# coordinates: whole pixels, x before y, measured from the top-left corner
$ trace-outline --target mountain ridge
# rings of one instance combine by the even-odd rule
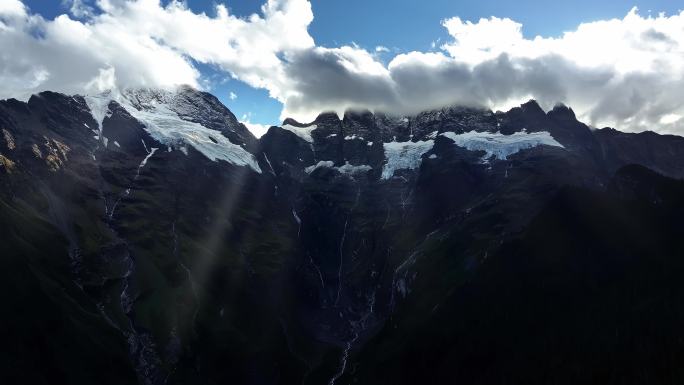
[[[499,321],[507,314],[478,306],[485,298],[509,310],[505,295],[496,297],[498,284],[510,289],[511,304],[523,305],[526,291],[516,284],[519,272],[528,284],[547,284],[575,300],[599,308],[615,298],[629,305],[628,289],[592,299],[585,284],[597,281],[629,289],[631,281],[600,273],[578,244],[594,250],[599,266],[609,262],[629,278],[641,271],[663,284],[646,290],[639,303],[663,296],[671,304],[681,294],[673,276],[683,268],[676,257],[681,242],[666,230],[681,206],[681,180],[684,175],[684,137],[592,130],[577,120],[570,108],[559,106],[546,113],[534,101],[504,113],[454,107],[400,119],[372,113],[322,114],[311,131],[289,119],[254,140],[228,109],[206,94],[185,88],[181,97],[153,91],[110,103],[94,114],[85,97],[44,92],[24,102],[0,100],[0,221],[10,255],[2,289],[13,314],[34,320],[23,327],[13,320],[13,352],[2,360],[11,365],[2,375],[15,380],[31,372],[31,383],[93,383],[101,373],[108,373],[112,384],[165,384],[213,383],[268,384],[378,383],[381,379],[410,384],[425,378],[452,384],[451,366],[462,372],[465,384],[506,383],[494,376],[507,372],[526,383],[539,383],[531,363],[543,357],[544,341],[558,348],[555,358],[587,366],[587,376],[567,377],[589,382],[605,373],[573,353],[580,345],[558,340],[565,329],[586,343],[587,333],[552,317],[543,341],[538,338],[513,369],[498,352],[512,347],[510,338],[491,344],[486,334],[512,330],[532,339],[533,321],[518,317],[511,326]],[[593,207],[614,225],[626,218],[624,247],[607,254],[601,239],[615,241],[620,236],[600,226],[602,219],[583,207]],[[554,239],[573,239],[567,252],[556,252],[553,243],[540,242],[547,226]],[[80,348],[63,355],[51,339],[84,341]],[[620,252],[650,248],[664,252],[650,267],[648,256]],[[477,325],[478,315],[487,320],[469,340],[462,325]],[[675,314],[656,322],[669,332],[680,318]],[[35,299],[31,304],[12,294],[14,287]],[[554,375],[547,360],[544,374],[559,381],[564,371]],[[439,363],[439,351],[455,359],[451,365]],[[640,221],[649,225],[642,240],[636,236]],[[597,323],[605,331],[613,318],[609,313]],[[587,345],[596,353],[607,347],[599,340]],[[556,314],[573,314],[569,309],[554,303]],[[639,354],[626,338],[617,340],[631,352]],[[649,333],[640,335],[651,346],[657,346]],[[558,266],[574,267],[567,277]],[[613,384],[635,374],[628,371]],[[467,309],[473,317],[458,318]],[[529,310],[524,316],[544,316]],[[672,275],[659,267],[672,266]],[[559,265],[543,256],[554,255]],[[35,348],[46,354],[35,358]],[[414,335],[405,342],[402,333]]]

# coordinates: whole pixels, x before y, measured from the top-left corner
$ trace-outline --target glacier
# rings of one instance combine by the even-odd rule
[[[533,132],[529,133],[524,130],[509,135],[505,135],[498,132],[493,133],[472,131],[459,134],[452,132],[446,132],[439,134],[451,140],[458,146],[465,148],[471,151],[485,151],[483,161],[487,161],[492,158],[501,160],[505,160],[511,155],[523,150],[542,145],[564,148],[564,146],[558,142],[546,131]]]
[[[433,148],[434,140],[425,140],[427,141],[407,142],[394,142],[383,143],[386,162],[382,169],[381,179],[390,179],[397,170],[410,169],[414,169],[419,167],[422,161],[422,156]]]
[[[153,91],[147,90],[127,90],[122,93],[110,91],[99,95],[85,97],[94,119],[98,122],[100,132],[102,132],[102,122],[108,111],[109,103],[113,100],[123,107],[129,114],[144,125],[146,130],[155,140],[169,147],[175,147],[188,154],[183,145],[190,145],[209,159],[213,161],[222,160],[238,166],[248,166],[256,172],[261,174],[261,170],[255,157],[239,145],[234,144],[219,131],[207,128],[198,123],[182,119],[173,106],[174,100],[174,93],[157,91],[164,97],[152,97],[144,98],[139,96]]]
[[[293,133],[311,144],[313,142],[313,138],[310,133],[318,127],[314,124],[309,126],[303,127],[298,127],[287,124],[283,124],[282,128]]]

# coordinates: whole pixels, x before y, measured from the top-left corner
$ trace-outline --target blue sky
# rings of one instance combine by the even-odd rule
[[[390,52],[379,54],[378,60],[385,64],[399,53],[413,51],[428,52],[439,49],[439,45],[449,40],[450,36],[441,24],[442,20],[456,16],[475,22],[482,18],[493,16],[512,19],[522,24],[524,37],[529,38],[539,35],[546,37],[559,36],[565,31],[575,29],[579,23],[623,17],[636,5],[643,16],[660,12],[671,14],[677,13],[684,6],[678,1],[653,0],[609,1],[583,0],[556,2],[525,0],[506,2],[487,0],[466,1],[440,0],[423,1],[409,0],[375,1],[349,0],[343,1],[311,0],[314,18],[308,30],[316,45],[322,47],[337,47],[353,44],[372,52],[377,45],[389,48]],[[211,89],[239,118],[248,118],[252,123],[267,124],[276,124],[280,122],[282,107],[280,102],[269,97],[268,91],[251,87],[210,66],[194,63],[206,79],[210,79]],[[48,19],[67,12],[69,8],[60,1],[24,0],[32,12],[41,14]],[[217,1],[227,6],[233,14],[245,16],[258,11],[262,2],[255,0]],[[211,16],[215,15],[216,0],[186,0],[187,5],[195,12],[205,12]],[[231,93],[238,97],[230,98]],[[437,41],[436,48],[431,45]]]
[[[536,0],[524,0],[504,2],[497,0],[394,0],[390,2],[374,0],[311,0],[315,18],[309,30],[319,45],[335,46],[352,42],[371,47],[381,45],[408,50],[420,50],[428,48],[433,39],[448,37],[439,22],[446,18],[456,16],[473,21],[492,16],[511,18],[523,24],[526,37],[533,37],[537,35],[554,36],[576,27],[578,23],[624,16],[635,5],[644,13],[648,11],[673,13],[684,8],[682,1],[664,0],[614,0],[608,1],[582,0],[555,2]],[[187,5],[193,10],[211,15],[215,13],[215,3],[224,4],[235,14],[244,16],[260,11],[261,2],[257,0],[231,0],[227,1],[205,0],[186,0]],[[49,19],[68,11],[60,0],[24,0],[26,4],[34,11]]]

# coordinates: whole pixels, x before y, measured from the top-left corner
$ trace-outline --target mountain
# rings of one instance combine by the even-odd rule
[[[0,101],[0,230],[3,247],[0,283],[5,315],[2,320],[2,382],[30,384],[378,384],[452,383],[467,384],[612,384],[679,383],[684,378],[681,305],[684,244],[678,230],[684,206],[684,138],[653,133],[624,133],[608,128],[593,130],[577,120],[571,108],[559,105],[546,113],[534,100],[504,113],[455,106],[404,117],[352,110],[341,117],[325,112],[308,124],[288,119],[257,140],[214,96],[185,86],[174,90],[137,89],[87,96],[43,92],[24,102],[11,99]]]

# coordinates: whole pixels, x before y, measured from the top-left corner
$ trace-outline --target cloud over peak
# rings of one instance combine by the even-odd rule
[[[205,82],[195,64],[208,64],[252,86],[268,90],[270,96],[283,103],[283,115],[307,121],[322,111],[364,108],[405,115],[453,104],[505,108],[533,97],[548,109],[559,101],[573,107],[579,117],[596,126],[611,125],[621,129],[638,131],[647,129],[684,134],[684,13],[643,17],[636,8],[622,18],[584,23],[558,37],[524,38],[522,25],[511,19],[492,17],[473,22],[454,17],[442,21],[451,38],[442,42],[437,51],[394,54],[383,46],[366,49],[354,45],[335,47],[318,47],[307,29],[315,16],[307,0],[267,0],[259,14],[242,18],[230,14],[225,6],[217,4],[214,16],[194,12],[178,0],[164,6],[157,0],[99,0],[95,3],[71,1],[71,13],[48,21],[27,9],[19,0],[6,0],[0,3],[0,79],[4,84],[0,97],[23,97],[46,88],[69,93],[92,92],[111,87],[145,86],[168,87],[184,83],[199,87]],[[389,62],[380,61],[379,53]]]
[[[684,134],[684,122],[677,117],[684,116],[684,82],[684,12],[674,16],[641,17],[635,7],[624,18],[585,23],[557,38],[536,37],[530,40],[523,36],[521,24],[509,19],[493,17],[472,22],[453,17],[442,22],[452,38],[443,44],[439,52],[412,52],[396,55],[385,68],[377,68],[377,60],[364,71],[351,71],[346,63],[372,58],[362,49],[347,46],[342,50],[313,51],[299,57],[291,66],[298,67],[289,74],[301,91],[300,96],[286,100],[285,105],[293,114],[304,113],[308,105],[323,109],[338,110],[342,107],[367,108],[399,113],[413,113],[426,109],[456,104],[506,109],[534,97],[547,109],[559,102],[573,106],[581,118],[597,126],[612,125],[627,130],[657,130]],[[305,74],[318,74],[308,80]]]

